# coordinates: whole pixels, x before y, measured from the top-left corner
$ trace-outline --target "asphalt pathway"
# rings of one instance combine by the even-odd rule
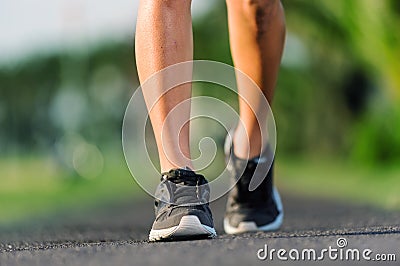
[[[154,216],[151,198],[140,201],[126,201],[81,211],[66,211],[58,213],[53,216],[0,228],[0,266],[7,265],[285,265],[289,264],[304,265],[374,265],[377,259],[385,258],[392,261],[379,262],[379,265],[400,265],[400,213],[380,210],[368,207],[287,195],[283,194],[285,221],[280,231],[269,233],[244,234],[235,236],[225,235],[222,229],[222,221],[225,203],[225,197],[211,204],[218,235],[217,239],[174,242],[148,243],[147,236]],[[308,261],[308,250],[313,249],[316,253],[316,258],[321,257],[321,251],[330,247],[338,251],[331,253],[332,259],[326,251],[322,261]],[[357,249],[360,255],[360,261],[352,260],[351,251],[347,257],[351,260],[346,260],[346,251]],[[287,251],[282,257],[289,260],[280,260],[275,251],[270,258],[271,249],[283,249]],[[364,260],[361,253],[367,249],[372,251],[366,255],[371,261]],[[299,261],[294,261],[297,252],[292,251],[292,258],[288,254],[294,249],[299,251]],[[340,237],[342,242],[343,247],[337,247]],[[258,259],[266,256],[265,260]]]

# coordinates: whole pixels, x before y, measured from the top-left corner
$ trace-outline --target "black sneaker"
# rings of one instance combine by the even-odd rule
[[[149,237],[149,241],[172,240],[209,238],[217,236],[213,224],[213,218],[208,204],[210,191],[208,183],[204,176],[197,174],[189,169],[173,169],[168,172],[162,174],[161,181],[156,191],[155,210],[156,218],[152,226]]]
[[[228,163],[227,168],[231,174],[232,182],[237,183],[229,193],[224,221],[224,229],[226,233],[231,234],[259,231],[271,231],[279,229],[283,221],[283,209],[280,197],[278,191],[273,185],[273,169],[272,154],[268,154],[268,149],[261,154],[260,157],[254,158],[248,161],[235,157],[233,150],[233,145],[228,137],[225,148]]]

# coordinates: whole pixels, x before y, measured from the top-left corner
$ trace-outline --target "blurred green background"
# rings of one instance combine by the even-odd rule
[[[83,209],[113,201],[144,197],[145,193],[140,190],[131,178],[123,157],[121,142],[122,119],[130,96],[139,85],[135,65],[133,43],[136,13],[138,1],[54,1],[59,4],[42,5],[25,8],[33,13],[29,15],[14,1],[6,0],[0,12],[3,45],[0,60],[0,223],[8,223],[47,215],[63,209]],[[310,197],[322,197],[372,205],[389,209],[400,209],[400,2],[396,0],[287,0],[283,2],[286,12],[288,34],[276,96],[273,106],[278,135],[276,179],[283,191]],[[214,60],[232,64],[229,48],[225,2],[211,0],[193,0],[195,59]],[[50,15],[38,15],[47,10]],[[203,94],[214,93],[204,90]]]

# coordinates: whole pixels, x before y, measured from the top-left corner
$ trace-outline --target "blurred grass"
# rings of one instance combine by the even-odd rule
[[[132,200],[143,197],[146,195],[136,184],[131,177],[121,154],[116,155],[114,153],[105,158],[105,168],[101,175],[93,179],[84,179],[55,165],[52,158],[28,156],[23,158],[0,158],[0,172],[2,179],[0,190],[0,203],[1,209],[0,224],[9,224],[13,222],[43,216],[67,209],[85,209],[121,200]],[[400,210],[400,196],[398,192],[400,187],[400,167],[393,165],[379,168],[353,164],[338,159],[297,157],[297,158],[278,157],[276,163],[276,181],[281,189],[286,193],[303,196],[338,200],[344,202],[365,204],[385,209]]]
[[[95,178],[91,179],[84,179],[72,172],[62,168],[54,163],[53,159],[48,157],[32,156],[13,158],[0,158],[0,174],[1,178],[0,195],[0,224],[9,223],[23,220],[33,217],[41,217],[61,210],[70,209],[81,209],[88,208],[115,201],[126,199],[132,199],[142,193],[144,195],[133,180],[121,155],[117,156],[113,156],[105,157],[105,165],[102,174]]]
[[[276,162],[276,170],[275,179],[277,183],[282,189],[288,193],[304,196],[337,200],[341,202],[355,203],[364,204],[380,208],[391,210],[400,210],[400,165],[390,165],[374,167],[353,163],[335,158],[316,158],[303,157],[299,158],[278,158]]]

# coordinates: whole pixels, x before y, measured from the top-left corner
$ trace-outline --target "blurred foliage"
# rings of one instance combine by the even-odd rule
[[[132,40],[119,42],[105,43],[90,50],[86,49],[76,49],[57,54],[52,54],[29,58],[25,61],[10,67],[3,67],[0,72],[0,154],[50,152],[56,153],[60,149],[64,151],[75,143],[94,143],[102,149],[116,142],[119,146],[122,115],[133,88],[138,86],[137,78],[133,75],[134,69],[132,62]]]
[[[287,12],[288,24],[292,26],[290,29],[303,39],[308,47],[313,47],[313,54],[322,61],[315,65],[314,76],[321,80],[320,88],[329,89],[329,82],[333,85],[330,89],[333,93],[328,97],[333,100],[338,91],[343,95],[338,95],[351,113],[349,119],[345,112],[341,112],[342,105],[338,104],[331,109],[331,114],[338,116],[347,124],[342,134],[348,135],[344,149],[350,152],[352,158],[372,164],[393,162],[398,163],[400,158],[400,138],[398,122],[400,117],[400,61],[400,33],[398,29],[400,25],[400,15],[399,2],[395,0],[378,1],[370,0],[338,1],[306,1],[296,0],[284,2]],[[365,106],[359,113],[360,105],[364,105],[361,100],[366,100]],[[321,70],[325,70],[328,75],[321,75]],[[328,86],[322,86],[325,81]]]
[[[351,59],[355,65],[366,71],[385,93],[389,99],[399,102],[400,98],[400,78],[398,74],[400,69],[400,34],[398,30],[400,24],[399,3],[395,0],[376,1],[372,0],[334,1],[325,0],[321,1],[309,1],[295,0],[293,1],[284,1],[287,11],[288,23],[293,26],[292,30],[298,33],[311,44],[330,49],[333,46]]]
[[[399,162],[400,153],[399,121],[400,85],[400,30],[400,5],[398,0],[377,1],[373,0],[332,1],[328,0],[284,0],[283,4],[286,11],[288,31],[287,44],[273,107],[278,129],[278,151],[285,155],[311,154],[318,156],[322,154],[334,155],[369,163]],[[0,154],[24,151],[57,151],[60,144],[64,150],[78,138],[88,143],[95,144],[100,147],[119,142],[123,113],[132,90],[138,86],[134,63],[132,39],[99,45],[90,49],[72,50],[55,54],[30,58],[16,65],[0,69]],[[231,64],[225,2],[219,0],[210,12],[194,21],[195,59],[211,59]],[[205,94],[219,94],[214,91],[204,90]],[[224,95],[215,96],[227,99]]]

